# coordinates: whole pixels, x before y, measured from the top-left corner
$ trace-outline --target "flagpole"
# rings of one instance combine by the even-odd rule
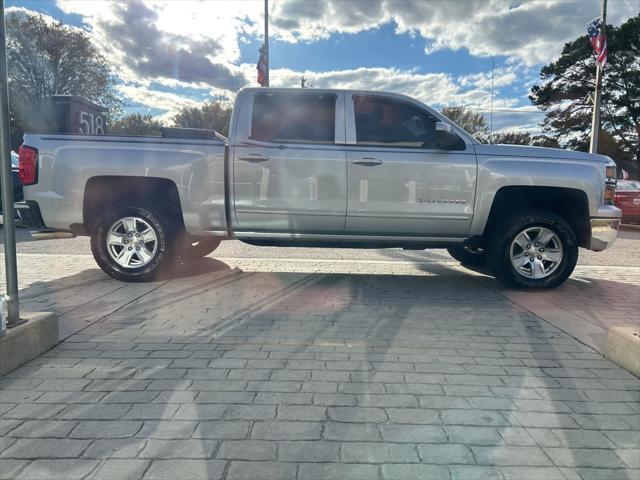
[[[597,63],[594,103],[591,132],[590,153],[598,153],[598,148],[600,125],[600,114],[601,92],[603,72],[603,65]],[[601,9],[601,17],[602,27],[601,34],[606,35],[606,14],[607,0],[602,0]]]
[[[0,181],[2,192],[4,248],[6,288],[7,294],[5,298],[7,305],[7,327],[12,327],[21,323],[19,316],[19,300],[14,217],[14,205],[12,177],[10,154],[10,121],[8,91],[8,80],[6,57],[6,42],[4,8],[4,0],[0,0],[0,77],[1,81],[0,90]],[[0,320],[0,335],[4,334],[4,326]]]
[[[268,20],[268,0],[264,0],[264,34],[265,56],[266,61],[265,80],[265,85],[263,86],[269,87],[269,43]]]
[[[490,113],[490,132],[489,143],[492,144],[493,132],[493,110],[494,88],[494,69],[495,65],[494,61],[494,57],[492,57],[492,61],[491,82],[491,90]]]

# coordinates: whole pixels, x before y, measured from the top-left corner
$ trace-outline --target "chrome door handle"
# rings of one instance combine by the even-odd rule
[[[264,161],[268,161],[268,157],[260,154],[248,154],[248,155],[240,157],[239,156],[239,160],[255,163],[264,162]]]
[[[364,157],[362,158],[353,160],[352,163],[354,164],[366,166],[373,166],[382,165],[383,161],[375,158],[373,157]]]

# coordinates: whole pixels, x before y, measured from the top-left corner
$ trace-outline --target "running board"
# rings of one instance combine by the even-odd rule
[[[75,238],[76,236],[73,232],[62,230],[41,230],[37,231],[32,231],[30,232],[33,238],[37,240],[65,239]]]

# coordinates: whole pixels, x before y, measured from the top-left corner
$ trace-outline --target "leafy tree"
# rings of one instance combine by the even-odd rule
[[[545,135],[533,135],[529,132],[525,131],[521,132],[513,131],[504,131],[502,132],[494,133],[492,140],[494,144],[528,145],[551,148],[559,148],[561,147],[556,138]]]
[[[121,103],[115,92],[115,80],[108,62],[99,52],[85,31],[58,23],[52,23],[40,14],[29,14],[15,13],[7,16],[6,25],[10,108],[12,117],[11,136],[12,149],[20,145],[24,131],[49,129],[52,119],[49,97],[56,94],[65,95],[77,95],[108,108],[111,114],[118,114]]]
[[[606,155],[617,161],[618,166],[626,170],[631,174],[632,178],[638,178],[638,170],[640,166],[636,161],[625,161],[627,152],[624,144],[619,140],[620,139],[608,131],[604,130],[600,133],[598,149],[598,152],[604,155]]]
[[[175,127],[194,128],[214,130],[227,137],[229,130],[229,126],[232,109],[230,104],[211,100],[198,107],[182,107],[179,112],[173,119]]]
[[[531,133],[527,132],[510,132],[502,132],[494,133],[492,140],[493,143],[498,144],[504,144],[527,145],[531,145],[532,141]]]
[[[532,103],[547,113],[542,128],[547,133],[555,135],[562,143],[573,149],[588,150],[591,132],[592,103],[589,96],[594,93],[596,68],[592,55],[592,46],[585,35],[565,45],[559,59],[543,67],[540,74],[542,84],[532,87],[529,97]],[[640,134],[640,49],[640,14],[629,19],[619,27],[607,26],[608,48],[608,59],[604,71],[602,94],[601,127],[603,131],[598,151],[605,154],[605,144],[610,153],[612,140],[617,145],[614,160],[632,160],[637,164],[640,160],[639,138]]]
[[[545,135],[536,135],[531,138],[531,145],[543,147],[554,148],[562,148],[556,137]]]
[[[108,133],[114,134],[145,136],[161,135],[160,129],[164,126],[163,122],[148,114],[133,113],[120,118],[108,125]]]
[[[528,145],[552,148],[560,148],[560,145],[556,138],[545,135],[533,135],[529,132],[504,131],[493,134],[492,143],[499,144]]]
[[[456,106],[452,107],[446,107],[442,108],[441,113],[461,127],[480,141],[484,143],[488,142],[490,132],[485,117],[481,114],[473,112],[471,109],[463,106]]]

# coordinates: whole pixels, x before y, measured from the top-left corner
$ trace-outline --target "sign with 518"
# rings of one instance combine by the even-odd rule
[[[60,133],[65,133],[85,135],[104,135],[108,130],[106,108],[89,101],[81,97],[70,95],[53,95],[51,99],[55,121],[55,125],[53,131]]]
[[[78,112],[79,116],[78,133],[86,135],[104,135],[104,130],[105,124],[104,119],[101,114],[95,114],[81,110]]]

